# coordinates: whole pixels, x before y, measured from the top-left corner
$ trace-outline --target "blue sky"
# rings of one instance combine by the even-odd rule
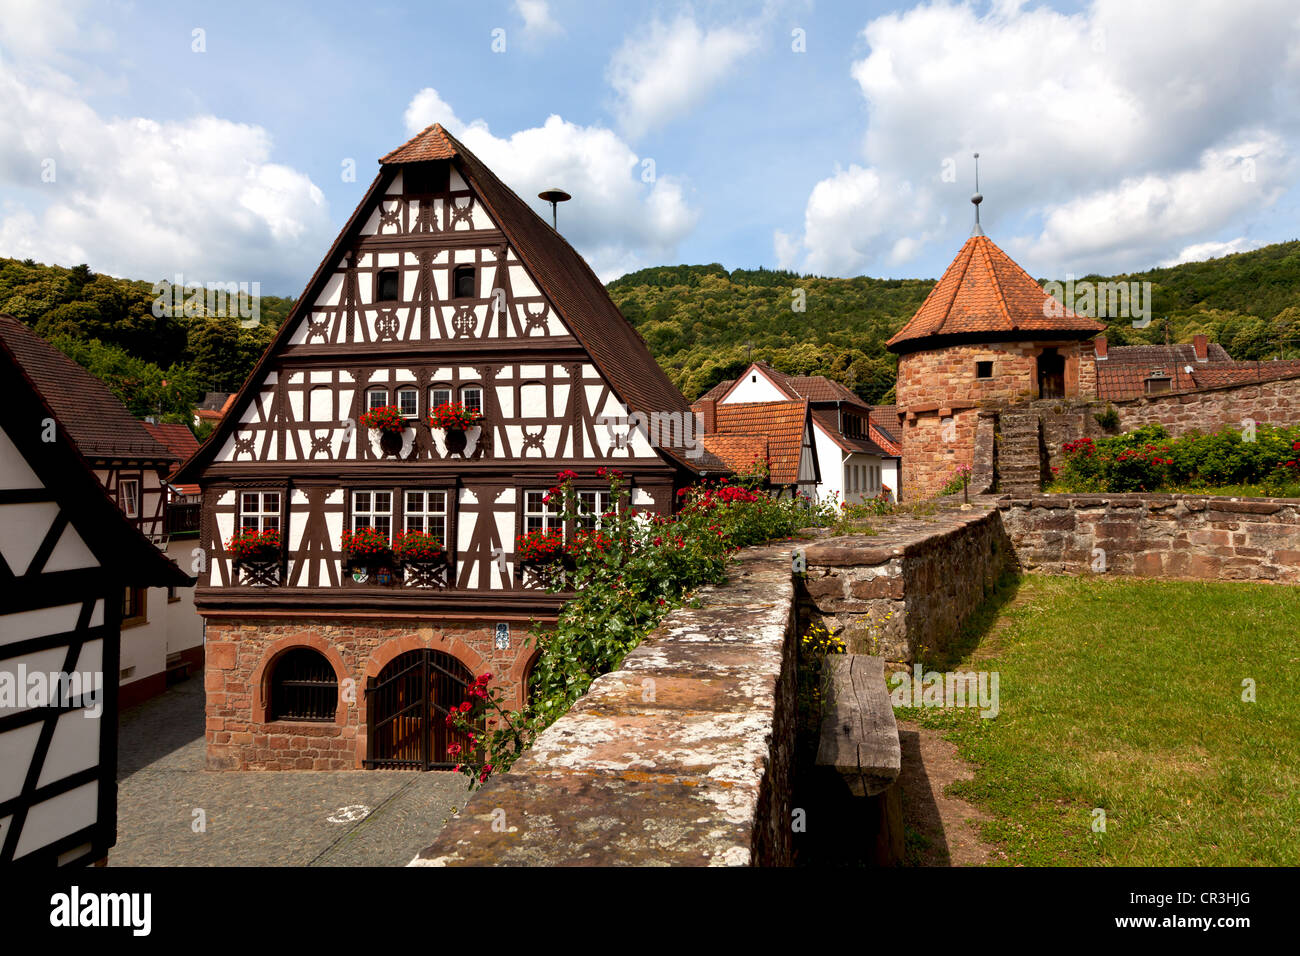
[[[1085,4],[983,3],[588,3],[577,0],[508,0],[473,3],[132,3],[79,0],[0,0],[0,253],[135,277],[259,282],[266,293],[297,295],[369,183],[380,156],[430,121],[442,121],[540,211],[536,191],[554,182],[575,195],[560,211],[561,228],[605,279],[645,265],[718,261],[729,267],[779,266],[830,275],[938,276],[971,230],[972,151],[980,151],[984,229],[1035,275],[1117,271],[1221,254],[1296,237],[1300,78],[1300,9],[1283,0],[1098,2]],[[355,160],[355,182],[342,173]]]

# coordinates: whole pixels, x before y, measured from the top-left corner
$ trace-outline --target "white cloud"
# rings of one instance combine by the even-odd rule
[[[434,89],[425,88],[414,96],[403,117],[408,131],[413,134],[434,122],[442,123],[535,210],[549,212],[535,195],[552,184],[567,189],[575,198],[559,208],[560,232],[580,251],[603,282],[629,271],[672,258],[677,244],[693,230],[699,214],[688,205],[682,181],[666,176],[649,177],[649,170],[628,144],[611,130],[568,122],[551,114],[541,126],[520,130],[505,138],[493,134],[483,119],[464,123]]]
[[[266,290],[297,290],[315,266],[333,231],[324,196],[304,173],[270,161],[271,142],[264,129],[208,116],[164,123],[142,118],[103,118],[87,104],[70,81],[48,86],[0,65],[0,128],[20,133],[0,139],[0,184],[14,190],[0,215],[0,254],[68,265],[86,262],[98,271],[134,278],[156,279],[180,272],[198,281],[260,281]],[[41,173],[53,170],[53,182],[44,181]]]
[[[1294,180],[1294,169],[1279,136],[1261,133],[1259,138],[1204,152],[1197,167],[1168,174],[1149,174],[1124,180],[1115,185],[1051,207],[1044,213],[1044,228],[1035,239],[1014,238],[1009,247],[1051,262],[1061,262],[1077,258],[1110,266],[1139,268],[1155,260],[1153,243],[1167,242],[1166,237],[1182,237],[1219,231],[1243,210],[1269,204],[1284,192],[1283,183]]]
[[[1041,222],[1041,235],[1019,245],[1032,269],[1065,268],[1077,272],[1163,260],[1191,241],[1262,209],[1300,173],[1284,156],[1295,149],[1295,125],[1285,105],[1300,78],[1300,10],[1287,0],[1252,0],[1227,6],[1208,0],[1155,0],[1137,5],[1121,0],[1096,0],[1079,13],[1068,14],[1007,0],[982,13],[973,6],[939,2],[876,18],[862,31],[870,51],[850,68],[870,115],[857,163],[822,180],[809,193],[802,236],[782,239],[778,253],[811,269],[848,273],[916,257],[935,238],[953,252],[968,230],[973,151],[980,151],[983,223],[995,240],[998,222]],[[1239,150],[1259,147],[1257,182],[1244,182],[1231,165]],[[956,182],[944,178],[945,165],[957,172]]]
[[[1244,237],[1238,237],[1227,241],[1212,241],[1194,244],[1184,248],[1175,256],[1160,263],[1161,267],[1169,267],[1188,262],[1197,262],[1252,250],[1267,245],[1263,240],[1251,239]]]
[[[523,20],[526,34],[539,37],[561,32],[562,28],[552,17],[547,0],[515,0],[514,7]]]
[[[617,96],[615,111],[625,132],[634,139],[655,128],[660,127],[698,102],[731,72],[738,61],[756,49],[758,42],[757,31],[753,27],[724,26],[702,31],[691,15],[682,13],[670,26],[657,18],[645,32],[628,38],[611,59],[607,72],[609,81]]]

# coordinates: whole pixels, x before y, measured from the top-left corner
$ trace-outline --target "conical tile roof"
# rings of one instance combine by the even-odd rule
[[[916,351],[951,337],[1001,340],[1034,337],[1086,338],[1106,330],[1103,323],[1065,309],[987,236],[981,234],[970,237],[910,321],[885,344],[894,352]]]

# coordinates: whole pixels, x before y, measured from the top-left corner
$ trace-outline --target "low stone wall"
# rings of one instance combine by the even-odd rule
[[[825,539],[806,548],[807,573],[801,589],[801,619],[821,623],[847,643],[849,652],[878,655],[895,664],[912,664],[923,650],[944,652],[1014,559],[993,498],[974,498],[971,510],[946,510],[932,516],[891,518],[887,528],[877,535]]]
[[[1144,494],[1052,495],[1000,499],[998,507],[1022,568],[1060,573],[1112,573],[1145,577],[1300,582],[1300,499],[1233,499],[1209,496]]]
[[[700,592],[700,607],[677,610],[624,659],[620,669],[598,678],[570,712],[541,734],[510,771],[491,779],[411,865],[788,865],[792,859],[791,806],[797,650],[790,548],[777,546],[745,552],[731,569],[729,583]]]
[[[1150,397],[1114,403],[1120,418],[1119,430],[1129,431],[1148,424],[1161,424],[1175,437],[1194,430],[1209,434],[1227,426],[1239,429],[1245,419],[1277,425],[1289,425],[1300,422],[1300,377],[1255,384],[1229,386],[1190,393]]]

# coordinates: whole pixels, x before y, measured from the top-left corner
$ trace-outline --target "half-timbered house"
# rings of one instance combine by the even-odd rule
[[[185,455],[173,450],[150,431],[146,423],[137,420],[105,384],[11,315],[0,315],[0,338],[37,387],[107,493],[129,523],[187,570],[191,565],[196,542],[173,534],[177,518],[187,511],[178,507],[165,479]],[[182,587],[134,587],[124,590],[120,668],[115,678],[120,683],[119,706],[131,706],[164,691],[169,668],[198,668],[202,661],[202,625],[189,602],[191,592]],[[188,433],[185,425],[170,426]]]
[[[0,806],[0,863],[83,864],[102,860],[115,840],[118,683],[123,594],[144,587],[184,587],[193,583],[142,534],[140,522],[129,519],[107,495],[65,425],[29,375],[5,337],[0,337]]]
[[[442,712],[460,699],[460,684],[485,670],[519,702],[535,647],[527,639],[554,619],[562,601],[515,552],[520,534],[561,525],[545,494],[560,470],[576,471],[595,522],[610,504],[600,466],[617,466],[630,482],[632,507],[648,512],[668,512],[679,487],[721,464],[695,441],[691,411],[578,253],[455,138],[435,124],[381,159],[378,174],[217,429],[176,477],[202,485],[202,537],[209,559],[195,602],[207,621],[208,754],[213,768],[437,767],[447,763]],[[342,549],[343,534],[368,527],[388,537],[419,530],[440,539],[446,559],[433,567],[351,558]],[[259,562],[238,559],[227,546],[239,529],[279,532],[282,549]],[[430,412],[450,404],[479,417],[466,427],[446,429],[430,425]],[[363,427],[361,416],[376,408],[397,410],[393,431]]]

